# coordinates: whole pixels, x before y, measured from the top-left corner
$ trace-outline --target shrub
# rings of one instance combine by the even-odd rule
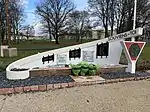
[[[71,64],[70,67],[71,65],[73,75],[78,76],[81,70],[81,66],[79,64],[75,65]]]
[[[85,76],[89,70],[89,64],[86,62],[82,62],[78,64],[81,65],[81,70],[80,74],[81,76]]]
[[[89,67],[89,73],[87,74],[91,75],[95,75],[97,70],[97,66],[93,64],[90,64]]]
[[[80,62],[80,63],[76,65],[70,64],[70,67],[71,65],[73,75],[78,76],[79,75],[83,76],[88,75],[86,76],[96,75],[96,72],[99,67],[98,65],[93,64],[89,64],[86,62]]]

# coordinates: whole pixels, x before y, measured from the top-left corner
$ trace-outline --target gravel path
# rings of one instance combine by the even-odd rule
[[[137,72],[134,74],[129,73],[125,72],[113,72],[109,73],[105,73],[100,76],[103,77],[105,79],[111,79],[124,78],[137,77],[143,77],[150,76],[150,72]]]
[[[45,92],[31,93],[14,95],[10,96],[0,96],[0,112],[150,112],[150,81],[146,80],[148,81],[128,82],[120,83],[104,85],[99,85],[83,87],[79,87],[64,89]]]
[[[0,73],[0,88],[7,88],[23,86],[41,85],[50,84],[59,83],[74,82],[74,80],[69,76],[61,75],[63,76],[47,76],[41,77],[43,76],[33,77],[29,77],[28,79],[22,80],[15,80],[17,81],[13,80],[15,81],[11,80],[8,80],[6,77],[6,73],[4,72],[5,73]],[[132,77],[150,76],[150,73],[146,72],[137,72],[134,74],[123,72],[113,72],[111,73],[106,73],[101,75],[102,78],[107,79],[125,78]]]
[[[41,77],[43,76],[33,77],[29,77],[28,79],[22,80],[8,80],[6,77],[6,73],[0,73],[0,88],[7,88],[16,87],[25,86],[40,85],[50,84],[59,83],[73,82],[74,80],[69,76],[49,76]]]

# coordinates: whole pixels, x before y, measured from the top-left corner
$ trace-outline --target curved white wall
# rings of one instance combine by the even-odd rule
[[[54,50],[49,51],[41,53],[36,54],[19,60],[9,65],[6,69],[7,78],[10,79],[14,79],[12,80],[19,79],[25,79],[29,77],[29,70],[27,71],[15,72],[17,71],[9,71],[13,68],[29,68],[31,70],[33,68],[37,67],[44,68],[49,65],[56,65],[57,63],[57,55],[63,54],[67,55],[66,65],[67,64],[71,64],[69,63],[76,64],[82,61],[83,59],[83,51],[94,51],[94,61],[89,63],[93,63],[101,65],[108,64],[115,64],[113,65],[119,64],[120,56],[121,56],[122,48],[120,42],[124,40],[123,37],[121,40],[120,38],[118,39],[116,35],[115,37],[119,40],[111,41],[109,43],[109,55],[106,59],[106,57],[102,57],[96,58],[96,49],[97,49],[96,45],[99,44],[107,42],[110,39],[108,38],[107,38],[100,40],[95,41],[82,44],[71,46]],[[69,50],[79,49],[77,48],[81,48],[81,56],[80,60],[79,58],[69,60]],[[46,56],[51,55],[54,54],[54,62],[45,62],[45,64],[43,64],[42,60],[43,56]],[[137,31],[135,35],[132,36],[142,35],[141,34],[141,32],[139,31]]]
[[[7,78],[11,80],[22,79],[27,79],[29,76],[29,70],[25,71],[18,71],[20,72],[15,71],[11,71],[7,70],[6,72],[7,76]]]
[[[13,68],[27,68],[31,69],[37,67],[44,68],[49,65],[56,65],[57,63],[57,55],[63,54],[67,55],[67,59],[66,64],[70,64],[71,63],[76,64],[82,61],[83,59],[83,53],[82,51],[94,51],[94,61],[90,63],[94,63],[102,65],[105,64],[118,64],[119,62],[120,57],[122,49],[120,43],[121,42],[116,41],[109,44],[110,49],[109,51],[109,55],[106,59],[106,57],[100,58],[102,57],[96,58],[96,45],[102,43],[107,42],[108,39],[103,39],[101,40],[95,41],[83,44],[67,47],[58,49],[45,52],[33,55],[19,60],[9,65],[6,70],[8,80],[9,79],[24,79],[29,77],[29,70],[27,71],[20,71],[22,72],[14,71],[9,71]],[[69,50],[78,49],[76,48],[81,48],[81,57],[80,59],[78,58],[69,60]],[[45,62],[45,64],[43,64],[42,59],[43,56],[46,56],[51,55],[54,54],[54,62]]]

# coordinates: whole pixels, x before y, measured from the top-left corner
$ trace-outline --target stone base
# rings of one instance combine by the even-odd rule
[[[31,70],[30,72],[30,76],[46,76],[59,75],[71,75],[71,68],[66,68],[68,67],[64,68],[55,68],[43,69]]]
[[[120,66],[115,66],[107,67],[103,67],[98,70],[98,74],[108,73],[113,72],[126,72],[126,70],[127,66],[125,65],[118,65]]]
[[[91,82],[95,81],[104,82],[105,80],[105,79],[99,76],[71,76],[77,84],[79,81],[79,83],[82,82],[90,82],[91,80]]]
[[[60,68],[52,68],[38,69],[34,69],[30,71],[30,76],[45,76],[60,75],[72,75],[72,69],[68,67],[62,67]],[[113,67],[103,68],[98,69],[96,75],[105,74],[103,73],[118,72],[125,72],[126,68],[126,66],[118,66],[116,67],[117,66]]]
[[[5,57],[13,57],[17,56],[18,52],[17,54],[17,48],[7,48],[9,49],[5,49],[3,50],[4,56]]]
[[[4,49],[8,49],[8,46],[7,45],[3,45],[1,46],[0,47],[0,56],[3,57],[4,57],[4,52],[3,51]]]
[[[117,72],[125,72],[126,70],[126,68],[101,68],[99,71],[101,74],[104,73]]]

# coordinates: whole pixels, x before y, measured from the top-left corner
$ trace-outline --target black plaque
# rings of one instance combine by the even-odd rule
[[[109,42],[107,42],[105,43],[97,44],[97,51],[96,56],[98,59],[98,56],[101,56],[101,58],[104,56],[106,56],[107,59],[109,52]]]
[[[45,57],[43,56],[42,60],[43,64],[46,62],[50,63],[48,62],[50,61],[54,61],[54,53],[53,55],[49,55]]]
[[[81,56],[81,49],[79,48],[80,49],[70,50],[69,53],[69,59],[74,58],[75,59],[76,58],[80,58]]]

